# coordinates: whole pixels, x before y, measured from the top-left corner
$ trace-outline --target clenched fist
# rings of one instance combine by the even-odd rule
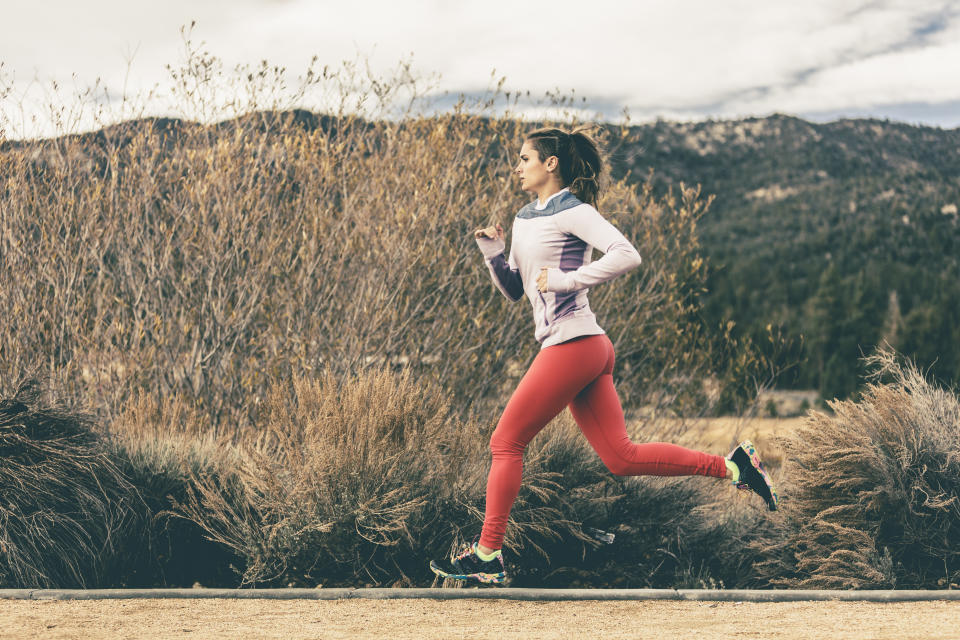
[[[537,278],[537,282],[538,288],[540,292],[547,292],[548,275],[548,270],[546,267],[542,267]]]
[[[505,236],[502,226],[498,223],[496,227],[492,226],[486,228],[476,229],[474,232],[476,238],[485,237],[492,239],[504,240]]]

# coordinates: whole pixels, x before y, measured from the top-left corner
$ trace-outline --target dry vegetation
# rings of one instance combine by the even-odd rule
[[[29,384],[23,386],[15,398],[0,401],[0,486],[3,490],[3,503],[0,507],[0,584],[42,585],[77,584],[97,580],[104,574],[114,555],[123,551],[113,546],[113,532],[129,527],[129,519],[146,510],[132,503],[133,487],[99,443],[88,421],[82,417],[48,407],[38,407],[39,388]]]
[[[510,117],[493,117],[490,105],[460,105],[451,112],[427,118],[414,111],[389,120],[394,105],[388,103],[362,111],[320,116],[301,111],[252,113],[209,126],[179,120],[141,119],[105,128],[97,133],[0,146],[2,168],[0,254],[3,277],[0,304],[15,321],[0,332],[0,362],[10,372],[41,369],[64,393],[109,422],[141,392],[178,398],[207,415],[213,428],[239,433],[255,422],[267,390],[276,382],[328,370],[342,379],[369,364],[388,364],[436,380],[457,397],[456,412],[494,408],[535,354],[527,307],[505,303],[491,286],[470,233],[477,226],[508,220],[525,200],[509,173],[525,124]],[[623,391],[629,404],[653,392],[687,395],[713,354],[693,316],[704,269],[694,228],[706,205],[693,188],[656,200],[645,187],[623,181],[610,184],[600,206],[644,253],[646,267],[595,293],[595,304],[619,351]],[[359,102],[379,104],[391,81],[351,77],[345,70],[322,80],[344,92],[366,80]],[[613,127],[603,135],[613,149],[625,132]],[[199,73],[192,62],[177,77]],[[202,83],[183,99],[196,102]]]
[[[505,223],[524,200],[508,174],[516,146],[528,125],[493,108],[504,95],[427,116],[409,75],[376,79],[351,66],[307,74],[302,90],[316,86],[340,99],[330,115],[278,109],[271,97],[279,70],[235,75],[224,102],[216,59],[193,49],[187,63],[170,73],[185,111],[201,121],[137,119],[94,132],[25,143],[0,140],[0,304],[10,320],[0,328],[0,423],[2,519],[0,582],[3,586],[294,585],[429,584],[426,561],[479,530],[489,435],[505,400],[537,350],[526,305],[510,305],[493,288],[469,232],[480,224]],[[731,490],[699,480],[616,479],[605,471],[566,414],[532,445],[506,545],[509,560],[524,556],[513,584],[606,586],[735,586],[757,581],[744,548],[766,518],[755,501],[731,500]],[[662,198],[627,180],[610,183],[599,206],[641,250],[645,267],[592,293],[593,304],[618,351],[618,387],[628,413],[650,412],[638,439],[674,439],[692,423],[662,416],[700,414],[749,396],[764,368],[749,345],[706,330],[696,317],[705,268],[696,239],[696,223],[708,205],[695,189],[681,188]],[[788,498],[777,562],[788,562],[800,522],[802,501]],[[929,505],[945,535],[956,535],[956,502],[942,485]],[[905,550],[883,538],[884,557],[912,572]],[[614,153],[627,132],[610,126],[600,136]],[[907,583],[927,584],[934,574],[927,561]],[[617,534],[613,546],[598,543],[596,529]],[[48,397],[29,381],[33,375],[49,381]],[[800,575],[806,564],[763,579]],[[954,459],[939,478],[956,480]],[[791,483],[785,494],[807,495]]]
[[[188,585],[197,579],[206,585],[426,585],[431,581],[424,564],[462,534],[473,534],[480,526],[487,432],[478,422],[456,419],[441,388],[416,384],[408,372],[371,368],[341,383],[331,373],[318,379],[294,379],[292,392],[278,385],[269,392],[258,437],[216,437],[200,415],[176,403],[158,403],[145,395],[114,422],[110,436],[65,409],[49,405],[30,384],[0,406],[5,459],[2,490],[10,506],[6,509],[0,581],[7,586]],[[778,442],[786,454],[784,467],[773,471],[784,496],[781,513],[768,515],[757,502],[724,486],[695,479],[617,478],[608,474],[565,414],[530,447],[525,468],[526,483],[514,509],[507,544],[509,561],[520,557],[513,585],[657,587],[777,586],[884,587],[948,587],[956,585],[960,565],[954,545],[958,525],[957,397],[928,384],[917,372],[884,355],[877,373],[894,379],[871,387],[862,402],[833,403],[835,414],[814,413]],[[596,530],[615,533],[614,544],[599,544]],[[660,437],[647,422],[643,437]]]
[[[874,382],[867,386],[860,401],[835,401],[829,404],[834,413],[815,412],[783,440],[787,463],[782,471],[787,481],[783,518],[753,545],[759,557],[758,575],[772,584],[806,588],[958,588],[960,584],[960,455],[960,402],[955,394],[929,384],[913,365],[900,363],[890,351],[882,351],[867,359],[874,372]]]
[[[261,427],[240,438],[217,437],[203,427],[203,417],[177,403],[158,403],[144,396],[113,422],[110,434],[36,393],[29,384],[0,407],[6,412],[0,426],[8,454],[1,487],[10,502],[3,542],[10,551],[0,564],[0,583],[11,586],[72,586],[229,585],[244,584],[264,586],[427,585],[432,578],[425,566],[430,557],[445,553],[453,540],[475,534],[480,526],[489,432],[475,421],[463,422],[451,414],[448,397],[436,385],[414,383],[410,372],[369,369],[341,383],[330,373],[319,379],[294,379],[292,391],[278,385],[268,394]],[[516,503],[506,544],[512,560],[522,555],[513,584],[605,586],[711,585],[741,580],[749,568],[736,550],[736,534],[761,514],[756,506],[739,503],[703,507],[720,496],[712,483],[644,478],[622,481],[608,473],[565,414],[531,447],[525,466],[526,483]],[[616,545],[602,545],[594,538],[598,530],[616,533]],[[22,459],[35,451],[30,482],[24,483]],[[80,438],[85,448],[68,447],[70,437]],[[32,526],[42,513],[48,526]]]

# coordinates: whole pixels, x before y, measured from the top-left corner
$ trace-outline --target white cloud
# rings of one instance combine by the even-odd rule
[[[731,113],[766,113],[777,110],[798,113],[808,112],[868,109],[907,102],[928,103],[943,103],[960,99],[960,88],[954,80],[960,65],[960,20],[937,34],[922,46],[862,55],[840,63],[818,69],[796,85],[775,86],[767,94],[755,99],[731,100],[726,105]]]
[[[335,66],[343,60],[365,55],[375,69],[386,70],[412,54],[416,70],[441,74],[440,90],[477,91],[488,86],[492,69],[507,77],[508,88],[540,94],[554,88],[606,104],[617,102],[639,116],[696,117],[881,108],[885,104],[960,100],[960,86],[947,80],[960,63],[960,14],[949,0],[767,0],[692,0],[623,2],[616,0],[529,2],[494,0],[482,3],[453,3],[436,0],[385,1],[237,0],[229,5],[208,1],[171,0],[164,4],[102,0],[81,3],[45,1],[11,4],[0,27],[0,61],[16,73],[19,96],[35,74],[42,84],[53,77],[64,83],[75,71],[82,87],[100,75],[115,96],[126,85],[131,92],[170,82],[164,65],[181,59],[180,26],[196,19],[195,40],[201,40],[229,66],[263,60],[286,66],[292,76],[304,71],[311,55]],[[137,51],[128,78],[125,56]],[[54,99],[36,91],[33,100]]]

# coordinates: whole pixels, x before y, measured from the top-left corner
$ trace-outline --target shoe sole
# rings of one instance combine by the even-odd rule
[[[747,455],[754,469],[760,474],[770,493],[771,498],[767,503],[770,511],[776,511],[779,504],[779,497],[772,481],[766,472],[755,446],[751,441],[747,440],[738,445],[738,448],[742,448]],[[753,490],[743,481],[736,483],[737,488],[745,490]]]
[[[506,576],[505,572],[501,572],[494,574],[485,573],[465,574],[455,574],[444,571],[435,561],[431,560],[430,565],[430,569],[439,577],[479,583],[484,584],[501,584],[505,582]]]

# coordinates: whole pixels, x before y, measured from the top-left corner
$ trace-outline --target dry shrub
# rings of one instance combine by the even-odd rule
[[[115,586],[117,557],[130,542],[129,536],[144,509],[138,495],[111,458],[102,440],[94,431],[89,419],[43,397],[39,383],[29,380],[19,386],[12,398],[0,401],[0,493],[3,497],[0,513],[0,585],[9,588],[55,588]]]
[[[187,587],[199,582],[206,586],[235,586],[235,568],[240,562],[231,550],[209,540],[195,523],[176,516],[171,509],[188,498],[194,490],[197,477],[210,477],[232,472],[237,462],[229,434],[220,434],[210,425],[207,417],[176,398],[169,398],[159,401],[153,396],[142,394],[110,425],[108,436],[109,450],[119,469],[136,489],[143,502],[144,511],[138,535],[118,553],[122,558],[122,572],[118,577],[126,587]]]
[[[199,474],[187,499],[173,511],[203,528],[207,537],[238,556],[243,585],[427,585],[432,579],[426,564],[449,550],[450,543],[480,534],[489,456],[489,429],[451,415],[449,398],[437,385],[416,381],[409,371],[398,372],[372,367],[342,382],[330,371],[317,380],[295,379],[292,385],[275,385],[265,401],[263,426],[246,432],[236,443],[236,468],[231,472]],[[512,511],[505,544],[508,562],[522,557],[514,572],[514,584],[557,585],[574,582],[579,585],[670,586],[680,579],[735,583],[742,578],[744,563],[724,540],[753,517],[753,512],[730,517],[726,507],[702,505],[717,500],[716,485],[708,481],[645,478],[625,480],[610,475],[566,411],[534,440],[526,455],[523,486]],[[617,537],[612,547],[598,543],[597,531],[613,531]]]
[[[901,364],[892,352],[884,349],[866,360],[874,370],[873,382],[867,385],[859,401],[831,401],[832,415],[816,411],[783,442],[787,455],[784,517],[774,533],[754,545],[762,560],[757,567],[759,577],[771,584],[808,588],[931,588],[955,586],[960,580],[960,410],[957,396],[928,382],[912,363]]]
[[[234,585],[235,577],[229,565],[234,560],[228,551],[206,540],[197,525],[170,516],[169,508],[186,497],[191,479],[196,473],[226,466],[223,446],[215,446],[204,433],[177,433],[178,418],[189,412],[174,402],[161,405],[144,396],[113,423],[118,433],[106,434],[90,417],[41,393],[41,383],[31,379],[21,384],[9,398],[0,401],[0,484],[5,502],[0,508],[1,585],[16,588],[60,588],[189,586],[199,579],[206,584]]]
[[[451,542],[474,537],[482,524],[490,428],[452,416],[449,397],[436,385],[415,380],[411,373],[371,367],[342,382],[332,373],[271,387],[258,428],[215,433],[204,415],[175,398],[160,402],[144,394],[110,425],[109,434],[64,411],[56,422],[48,409],[24,412],[26,392],[2,403],[6,439],[31,424],[34,449],[41,440],[46,461],[24,472],[21,456],[7,453],[3,476],[11,504],[33,503],[4,512],[7,586],[186,586],[198,582],[208,586],[263,585],[427,585],[432,579],[426,563],[448,551]],[[732,542],[755,515],[717,504],[716,485],[702,479],[617,478],[609,474],[565,411],[532,443],[525,460],[524,483],[511,514],[505,549],[518,585],[647,586],[738,584],[745,564]],[[56,526],[38,529],[29,513],[41,513]],[[613,545],[600,544],[597,537],[603,530],[617,535]],[[57,439],[43,438],[57,424]]]
[[[19,372],[41,361],[58,387],[109,423],[143,392],[182,399],[207,415],[210,425],[251,426],[272,381],[332,371],[342,380],[370,362],[411,370],[439,382],[458,399],[451,409],[464,419],[471,410],[495,410],[536,353],[528,304],[509,304],[493,287],[470,232],[480,225],[508,222],[529,196],[520,192],[510,173],[523,132],[533,125],[499,114],[493,105],[503,94],[430,117],[408,76],[366,77],[348,68],[315,77],[325,92],[341,96],[341,108],[323,116],[303,111],[242,111],[229,99],[250,93],[246,75],[218,87],[204,85],[209,58],[189,60],[174,76],[185,114],[202,102],[204,123],[150,117],[108,126],[94,133],[25,142],[0,142],[0,306],[19,321],[0,326],[0,369]],[[594,292],[594,306],[619,352],[625,404],[640,405],[696,387],[710,361],[709,338],[699,332],[696,311],[705,268],[696,239],[696,222],[708,205],[695,189],[682,188],[661,198],[631,177],[610,182],[598,206],[637,246],[646,261],[641,268]],[[632,136],[628,127],[605,127],[598,134],[614,152]],[[413,92],[414,98],[399,112],[395,97]],[[219,102],[232,102],[230,109],[209,111]]]
[[[473,502],[480,487],[481,441],[477,425],[459,423],[449,416],[449,400],[433,386],[420,387],[407,371],[399,374],[375,367],[340,382],[331,371],[316,380],[298,378],[290,385],[274,385],[266,398],[261,428],[236,442],[237,467],[232,474],[203,475],[197,479],[196,489],[176,511],[200,525],[211,539],[244,557],[243,583],[304,585],[409,582],[423,572],[424,548],[434,547],[438,537],[449,537],[450,531],[437,521],[438,513],[457,514],[467,522],[463,501]]]

